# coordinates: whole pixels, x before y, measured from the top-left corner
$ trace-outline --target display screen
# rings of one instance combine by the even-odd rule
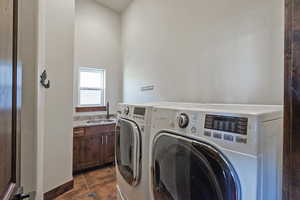
[[[231,117],[226,116],[210,115],[206,115],[205,124],[205,128],[208,129],[217,130],[226,132],[230,132],[243,135],[247,135],[248,120],[247,118]]]
[[[145,115],[146,109],[142,107],[135,107],[134,110],[134,115],[138,115],[143,116]]]

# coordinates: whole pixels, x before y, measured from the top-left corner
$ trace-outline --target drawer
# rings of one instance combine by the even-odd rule
[[[81,137],[85,136],[85,128],[75,128],[74,127],[73,132],[74,137]]]
[[[93,135],[101,133],[113,132],[115,129],[115,124],[111,124],[107,125],[103,125],[88,127],[86,129],[86,135]]]

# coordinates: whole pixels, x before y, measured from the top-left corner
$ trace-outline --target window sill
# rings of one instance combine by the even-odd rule
[[[76,107],[76,112],[93,112],[106,111],[106,106],[95,106],[91,107]]]

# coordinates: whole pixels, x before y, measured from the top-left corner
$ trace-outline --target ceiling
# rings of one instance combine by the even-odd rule
[[[133,0],[95,0],[97,1],[105,6],[106,6],[118,12],[121,12],[125,10],[132,1]]]

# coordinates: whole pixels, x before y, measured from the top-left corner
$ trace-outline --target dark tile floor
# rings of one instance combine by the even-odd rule
[[[110,166],[112,167],[108,167],[87,172],[74,176],[74,189],[70,191],[55,199],[56,200],[117,200],[116,193],[116,183],[115,166]]]

